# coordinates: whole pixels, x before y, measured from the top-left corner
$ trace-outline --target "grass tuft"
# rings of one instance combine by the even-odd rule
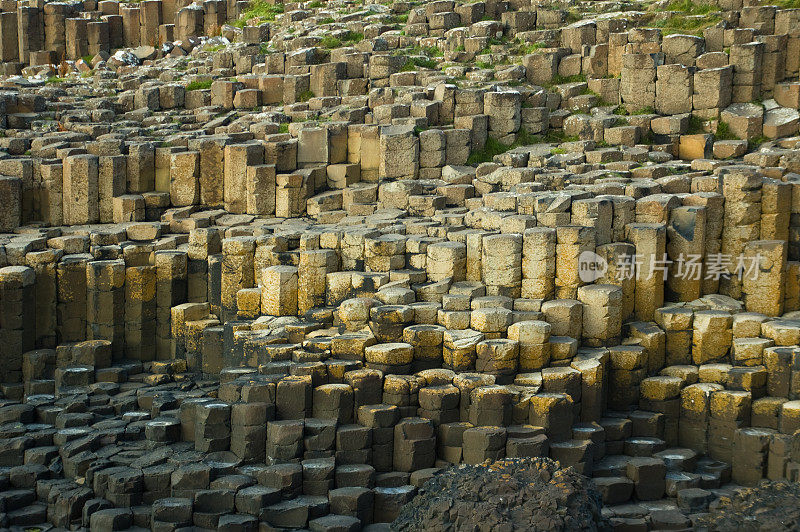
[[[748,140],[748,151],[752,151],[756,149],[765,142],[773,140],[763,135]]]
[[[362,41],[364,38],[364,34],[359,32],[351,32],[344,38],[344,42],[350,44],[355,44]]]
[[[692,115],[689,119],[689,126],[686,134],[702,134],[706,132],[705,127],[704,121],[698,116]]]
[[[587,82],[586,75],[582,74],[577,74],[579,75],[567,76],[555,75],[550,82],[551,83],[546,84],[545,88],[551,88],[556,86],[571,83]]]
[[[198,81],[193,81],[186,85],[185,90],[188,91],[202,90],[206,89],[210,89],[212,84],[212,80],[208,80]]]
[[[739,140],[739,138],[731,132],[730,127],[726,122],[721,121],[718,122],[716,131],[713,137],[717,140]]]
[[[247,8],[241,15],[238,20],[234,21],[233,26],[242,27],[246,26],[249,20],[253,19],[257,19],[261,22],[267,22],[274,21],[277,14],[282,14],[284,11],[284,3],[271,4],[264,0],[252,0],[249,4]]]
[[[545,143],[556,143],[573,142],[579,140],[577,136],[565,136],[563,131],[549,131],[543,135],[533,135],[522,127],[517,134],[514,142],[510,145],[504,144],[496,139],[489,137],[481,150],[473,151],[467,161],[467,164],[476,165],[485,162],[491,162],[496,155],[500,155],[512,149],[524,146]]]
[[[638,115],[657,114],[655,110],[652,106],[646,106],[646,107],[636,110],[629,114],[634,115]]]
[[[719,6],[714,4],[697,3],[691,0],[675,0],[667,6],[666,11],[677,11],[687,15],[703,15],[714,12],[718,12],[721,10]]]
[[[342,41],[338,38],[334,36],[330,35],[326,35],[321,39],[320,44],[323,48],[330,49],[334,49],[339,47],[342,45]]]
[[[663,18],[653,21],[658,15],[652,12],[647,15],[645,21],[653,27],[662,29],[662,35],[681,34],[695,35],[702,37],[705,29],[717,25],[722,19],[720,14],[721,8],[713,3],[700,3],[690,0],[673,0],[665,9],[661,10],[664,14]]]
[[[547,47],[547,43],[541,42],[530,43],[532,44],[523,45],[518,48],[518,53],[522,55],[532,54],[538,50]]]
[[[482,149],[471,153],[467,161],[467,165],[476,165],[485,162],[491,162],[495,156],[504,153],[512,148],[512,146],[504,144],[493,138],[489,137],[486,141]]]
[[[675,34],[681,34],[692,35],[702,37],[705,29],[714,26],[722,20],[718,14],[714,13],[710,13],[705,15],[683,15],[685,14],[672,15],[652,23],[653,27],[660,28],[664,36]]]
[[[420,68],[437,69],[437,62],[432,59],[425,58],[421,57],[410,57],[399,71],[404,72],[414,71]]]

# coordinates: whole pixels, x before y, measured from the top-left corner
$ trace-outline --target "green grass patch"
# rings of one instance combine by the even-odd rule
[[[652,106],[647,106],[630,112],[622,105],[618,105],[616,109],[613,112],[613,114],[621,116],[633,116],[653,114],[657,114],[655,110]],[[607,104],[610,105],[616,105],[614,104]]]
[[[632,115],[640,115],[657,114],[655,110],[652,106],[648,106],[641,108],[630,113]]]
[[[529,144],[534,144],[543,142],[550,143],[555,143],[576,142],[580,140],[577,135],[569,136],[564,134],[563,130],[553,131],[555,130],[550,130],[542,136],[538,135],[533,137],[542,139],[537,142],[532,142]]]
[[[552,87],[558,85],[581,82],[585,82],[588,80],[584,74],[578,74],[580,75],[567,76],[563,76],[557,75],[553,77],[550,84],[548,84],[548,87]]]
[[[335,19],[332,17],[328,17],[321,19],[319,22],[320,25],[327,25],[331,24],[335,22]]]
[[[717,5],[710,3],[698,3],[691,0],[673,0],[660,12],[666,12],[665,17],[655,20],[656,14],[651,12],[644,21],[653,27],[660,28],[663,35],[678,34],[686,34],[698,36],[702,36],[705,29],[717,25],[722,19],[720,15],[721,8]]]
[[[487,62],[483,61],[476,61],[475,66],[481,69],[493,69],[493,65]]]
[[[714,137],[717,140],[739,140],[739,138],[731,132],[729,124],[722,121],[718,121],[717,128]]]
[[[580,13],[576,10],[569,9],[566,14],[565,21],[566,24],[571,24],[579,21],[583,18]]]
[[[438,64],[432,59],[425,58],[421,57],[410,57],[399,71],[404,72],[414,71],[419,68],[423,68],[436,69]]]
[[[763,135],[748,140],[748,150],[752,151],[757,148],[762,144],[771,140],[773,140]]]
[[[716,12],[712,12],[704,15],[697,15],[675,14],[654,22],[651,26],[662,29],[662,35],[681,34],[693,35],[702,37],[704,29],[714,26],[722,20]]]
[[[210,89],[212,84],[212,80],[208,79],[210,80],[193,81],[186,85],[185,90],[190,91]]]
[[[49,76],[45,82],[47,84],[57,84],[65,82],[66,80],[65,78],[56,76]]]
[[[467,164],[472,165],[476,165],[485,162],[491,162],[495,156],[504,153],[512,148],[512,146],[504,144],[495,139],[489,137],[485,143],[483,149],[472,152],[467,160]]]
[[[321,47],[329,50],[341,47],[347,45],[352,45],[362,41],[364,37],[363,33],[351,32],[342,38],[331,35],[325,35],[320,42]]]
[[[539,50],[547,47],[547,44],[543,42],[537,42],[529,44],[523,45],[518,48],[518,53],[524,55],[531,54]]]
[[[313,92],[309,90],[305,91],[304,91],[299,94],[299,101],[304,102],[305,102],[309,100],[315,96]]]
[[[689,119],[689,125],[687,130],[687,134],[702,134],[706,132],[704,126],[704,122],[700,117],[693,115]]]
[[[502,143],[496,139],[489,137],[481,150],[478,150],[471,153],[467,161],[468,165],[476,165],[485,162],[491,162],[494,157],[515,148],[537,144],[546,143],[554,143],[573,142],[579,140],[577,136],[565,136],[563,131],[556,132],[550,131],[543,135],[533,135],[523,128],[517,134],[513,143],[509,145]],[[553,148],[557,150],[560,148]]]
[[[666,11],[677,11],[689,15],[703,15],[714,12],[718,12],[721,10],[718,5],[692,2],[692,0],[675,0],[667,5]]]
[[[279,126],[279,133],[288,133],[289,131],[289,123],[281,123]]]
[[[237,20],[233,22],[233,26],[242,27],[246,26],[249,20],[257,18],[262,22],[275,21],[276,15],[284,13],[284,3],[271,4],[263,0],[254,0],[249,3],[247,8]]]
[[[433,47],[428,47],[422,48],[429,57],[442,57],[444,56],[444,52],[436,46],[431,46]]]
[[[319,8],[323,7],[324,3],[318,0],[313,0],[315,1],[310,2],[307,7],[310,8]]]
[[[428,57],[443,57],[444,54],[442,50],[435,46],[424,47],[420,46],[413,46],[401,52],[404,55],[424,55]]]
[[[342,41],[348,44],[355,44],[362,41],[364,38],[364,34],[359,32],[350,32]]]
[[[325,35],[320,42],[320,46],[327,49],[334,49],[342,46],[342,41],[338,38],[334,36],[330,35]]]

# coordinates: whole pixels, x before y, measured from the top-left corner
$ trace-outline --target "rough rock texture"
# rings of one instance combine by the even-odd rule
[[[420,490],[417,496],[405,506],[392,525],[393,530],[459,530],[605,530],[609,525],[601,515],[602,504],[600,494],[589,480],[572,469],[561,469],[556,461],[544,458],[527,459],[506,459],[489,464],[455,467],[433,477]]]
[[[737,531],[741,530],[780,531],[800,530],[800,484],[781,481],[763,481],[759,486],[738,490],[733,496],[720,498],[717,504],[711,506],[709,514],[700,519],[695,529],[709,531]]]

